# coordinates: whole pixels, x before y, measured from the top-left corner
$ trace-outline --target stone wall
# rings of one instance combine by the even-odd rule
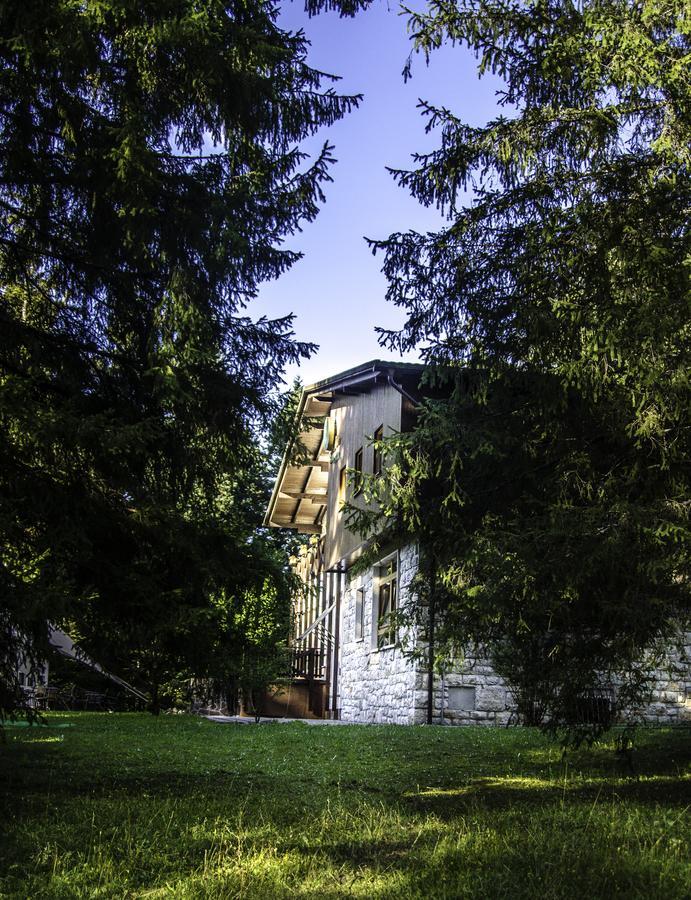
[[[517,720],[511,690],[494,671],[486,658],[468,658],[446,673],[444,678],[435,678],[434,705],[434,722],[438,724],[467,725],[506,725]],[[649,704],[633,713],[638,722],[650,724],[672,724],[680,722],[691,722],[691,634],[684,634],[678,648],[672,648],[651,671],[651,691]],[[427,707],[426,676],[419,671],[414,722],[420,725],[426,721]]]
[[[467,657],[464,661],[446,673],[443,679],[437,678],[435,685],[435,721],[442,722],[442,700],[443,702],[443,724],[466,725],[508,725],[515,708],[510,691],[505,683],[494,671],[488,661],[482,657]]]
[[[681,722],[691,722],[691,633],[680,633],[678,640],[663,658],[655,663],[652,673],[653,682],[650,703],[643,709],[639,711],[640,718],[645,722],[651,724],[665,724]]]
[[[341,652],[339,674],[339,703],[343,721],[366,723],[411,724],[415,721],[416,689],[415,665],[399,646],[376,649],[376,576],[373,568],[364,575],[353,577],[347,585],[342,602],[341,639]],[[417,550],[411,545],[401,550],[398,557],[399,585],[399,603],[404,604],[408,597],[408,586],[417,569]],[[364,614],[363,638],[356,638],[356,591],[363,588]]]
[[[353,578],[347,586],[342,602],[341,653],[339,677],[341,717],[345,721],[396,724],[424,724],[427,719],[427,676],[423,662],[414,663],[399,646],[376,650],[376,573],[371,569],[364,575]],[[486,658],[469,656],[444,674],[444,678],[436,677],[434,687],[434,723],[458,725],[504,725],[517,721],[510,688],[494,671]],[[691,720],[691,633],[682,635],[678,647],[671,648],[668,654],[654,665],[650,703],[636,715],[646,723],[664,724]],[[417,570],[417,547],[411,545],[399,551],[399,587],[401,604],[405,604],[409,594],[408,587]],[[363,639],[355,638],[356,590],[364,588],[364,620]],[[406,644],[411,647],[415,636],[408,634]]]
[[[516,721],[515,707],[509,687],[493,670],[487,659],[469,657],[441,678],[435,679],[434,718],[436,723],[467,725],[476,724],[505,725]],[[650,724],[673,724],[679,722],[691,722],[691,633],[681,635],[679,646],[672,647],[651,669],[651,692],[648,704],[641,709],[634,711],[634,716],[638,721]],[[426,722],[426,691],[421,709],[416,710],[415,723]]]

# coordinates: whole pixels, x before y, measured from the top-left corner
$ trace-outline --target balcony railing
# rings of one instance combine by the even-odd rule
[[[316,648],[310,648],[304,649],[294,648],[292,660],[292,676],[299,678],[324,678],[326,675],[326,653],[324,649]]]

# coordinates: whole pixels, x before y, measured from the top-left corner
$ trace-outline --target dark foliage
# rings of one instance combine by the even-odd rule
[[[689,408],[691,143],[688,5],[675,0],[638,4],[620,0],[510,2],[437,0],[409,19],[416,51],[428,55],[445,42],[464,44],[479,57],[479,71],[498,74],[506,86],[500,98],[510,112],[481,127],[466,126],[451,110],[422,104],[429,128],[440,131],[439,149],[418,158],[415,170],[393,174],[419,201],[444,208],[449,224],[436,234],[400,233],[374,245],[383,253],[390,300],[405,310],[408,319],[400,332],[384,332],[381,339],[393,349],[421,348],[435,378],[446,382],[447,399],[425,405],[413,436],[393,439],[389,477],[378,489],[385,519],[394,532],[417,535],[438,570],[437,597],[447,635],[458,645],[476,642],[488,647],[498,669],[512,681],[523,710],[541,707],[550,728],[577,726],[585,703],[612,678],[620,681],[615,705],[637,705],[645,699],[645,656],[688,619]]]
[[[343,116],[358,99],[336,95],[327,76],[308,68],[305,36],[280,30],[273,4],[178,0],[73,4],[65,0],[2,3],[0,18],[0,427],[2,681],[10,684],[19,635],[40,653],[49,619],[65,622],[93,653],[122,660],[138,657],[144,678],[155,685],[172,668],[204,668],[226,604],[268,590],[288,596],[283,564],[268,544],[253,536],[261,511],[241,502],[258,466],[257,428],[272,414],[272,397],[284,365],[308,354],[311,346],[293,340],[290,318],[254,321],[244,310],[262,281],[280,276],[298,257],[280,242],[317,213],[332,156],[329,145],[311,162],[297,149],[302,139]]]

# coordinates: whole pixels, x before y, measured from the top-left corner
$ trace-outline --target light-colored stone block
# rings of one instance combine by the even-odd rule
[[[503,688],[497,687],[478,688],[476,695],[476,709],[487,711],[503,711],[506,707],[506,692]]]

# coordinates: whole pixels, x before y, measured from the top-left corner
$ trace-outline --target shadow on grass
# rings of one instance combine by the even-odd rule
[[[428,786],[392,788],[361,780],[330,781],[306,776],[291,776],[290,780],[260,771],[215,769],[204,774],[173,771],[152,773],[144,770],[105,776],[94,776],[93,780],[63,781],[61,767],[52,765],[49,747],[37,747],[31,777],[8,778],[0,790],[0,797],[4,792],[7,805],[44,803],[47,791],[56,800],[117,796],[137,798],[144,792],[149,802],[173,798],[182,801],[208,796],[233,806],[244,803],[250,797],[265,809],[274,803],[289,810],[296,800],[300,808],[311,807],[318,809],[330,798],[370,799],[402,806],[406,810],[446,817],[462,814],[469,806],[503,810],[518,806],[532,807],[557,803],[590,803],[602,799],[675,807],[691,806],[691,776],[666,774],[622,777],[595,777],[584,780],[574,777],[504,776],[455,779],[450,778]]]
[[[479,778],[460,786],[441,786],[405,793],[402,799],[407,808],[419,814],[432,814],[443,819],[455,818],[471,809],[484,808],[499,811],[521,807],[530,808],[567,803],[571,805],[601,802],[629,802],[654,807],[661,805],[676,808],[691,807],[691,777],[662,775],[640,779],[633,777],[624,780],[594,779],[585,784],[550,782],[540,782],[536,779],[508,778]]]
[[[236,791],[239,800],[245,795],[308,800],[318,806],[323,798],[350,794],[361,798],[371,796],[391,802],[402,802],[406,808],[439,814],[461,810],[469,803],[481,803],[497,810],[519,804],[543,804],[561,800],[590,802],[600,795],[648,804],[688,805],[691,801],[691,728],[661,732],[656,743],[645,745],[634,754],[634,775],[629,770],[626,759],[602,749],[569,755],[564,763],[555,762],[552,747],[527,752],[522,764],[520,758],[506,764],[506,774],[486,774],[481,771],[493,768],[484,760],[477,760],[471,773],[462,754],[449,755],[421,775],[418,782],[394,770],[393,777],[382,778],[380,772],[362,773],[348,778],[346,765],[335,779],[333,769],[322,768],[316,759],[311,770],[277,774],[263,765],[260,754],[236,761],[230,753],[223,761],[212,759],[203,772],[187,770],[181,762],[170,768],[160,756],[144,755],[139,758],[131,754],[95,760],[86,768],[83,759],[62,745],[63,733],[59,727],[23,729],[22,738],[13,748],[0,748],[0,754],[8,753],[0,793],[5,792],[9,802],[51,792],[55,796],[73,797],[103,795],[112,791],[133,795],[144,790],[150,798],[180,798]]]

